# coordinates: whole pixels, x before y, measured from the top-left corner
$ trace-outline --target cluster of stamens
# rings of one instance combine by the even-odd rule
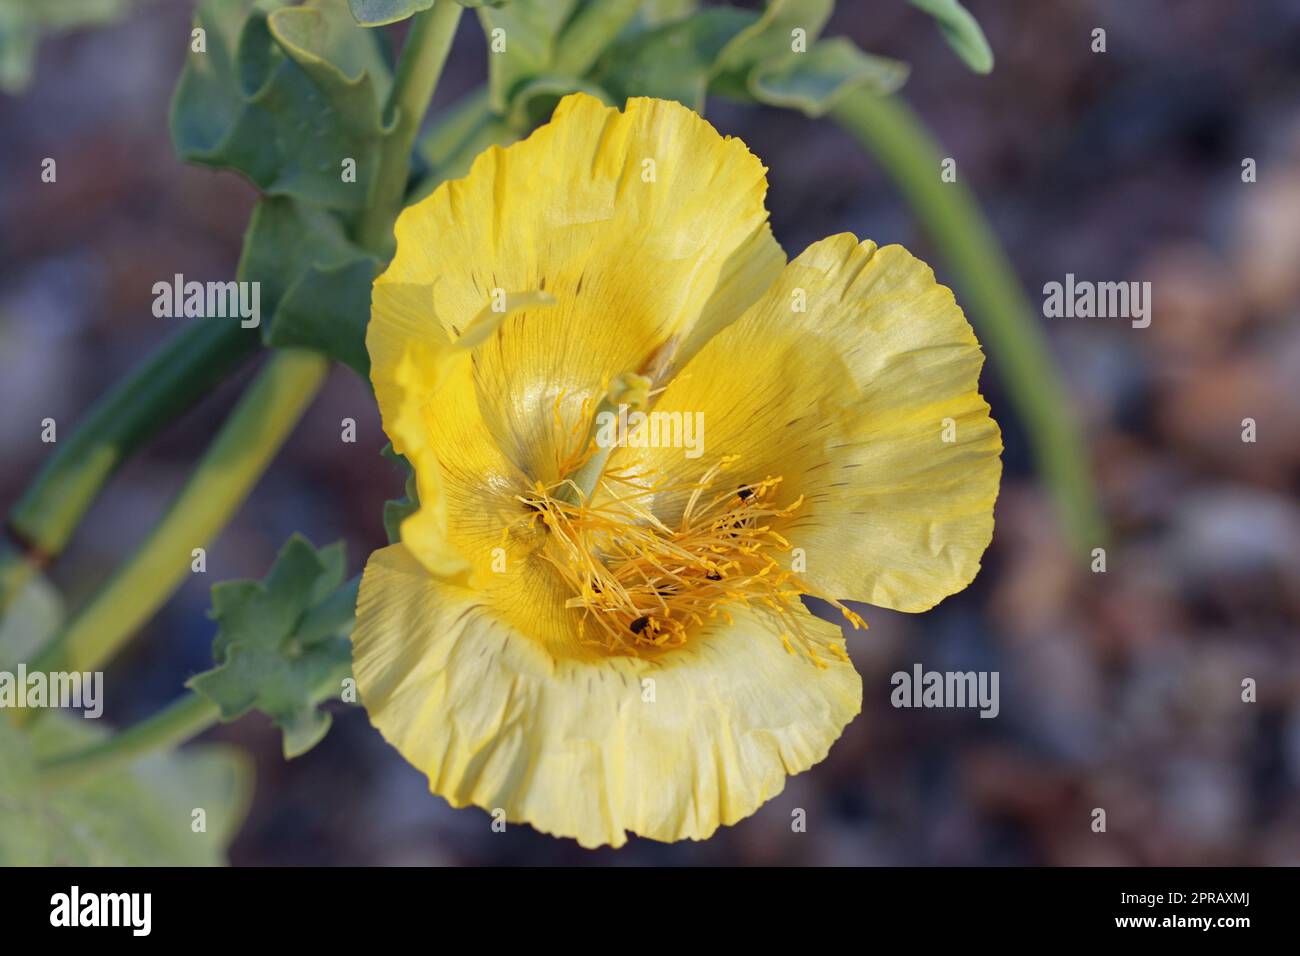
[[[605,471],[591,496],[575,495],[570,482],[562,480],[549,487],[540,483],[518,499],[524,514],[506,529],[507,536],[522,524],[545,535],[538,552],[574,592],[565,605],[576,612],[578,640],[611,652],[634,654],[651,649],[682,646],[694,631],[719,618],[734,624],[729,608],[745,607],[767,617],[790,654],[800,647],[819,668],[827,665],[820,651],[844,659],[842,648],[808,632],[799,595],[816,592],[776,558],[791,553],[791,544],[774,527],[802,507],[803,496],[783,506],[777,503],[780,476],[740,485],[722,479],[735,458],[724,458],[709,468],[698,481],[683,485],[616,470]],[[681,495],[687,498],[679,520],[669,527],[654,513],[653,503]],[[839,602],[826,597],[856,629],[866,627],[861,617]]]

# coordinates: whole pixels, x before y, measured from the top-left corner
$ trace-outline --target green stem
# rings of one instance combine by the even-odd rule
[[[151,751],[170,749],[201,733],[218,722],[220,715],[218,705],[192,691],[148,719],[99,743],[81,750],[49,759],[40,767],[40,780],[47,786],[56,788],[77,784],[94,775],[120,767]]]
[[[149,537],[32,664],[31,670],[94,670],[111,658],[126,639],[164,603],[191,568],[193,548],[206,547],[240,506],[322,384],[329,366],[326,358],[312,351],[277,351],[246,392],[198,464],[197,469]]]
[[[402,206],[408,179],[412,147],[446,61],[462,9],[454,0],[437,0],[432,8],[413,17],[384,110],[384,121],[393,128],[384,141],[374,195],[358,227],[358,241],[366,248],[386,259],[391,256],[393,243],[392,226]]]
[[[581,7],[564,29],[551,71],[560,76],[583,77],[623,29],[634,17],[642,5],[643,0],[603,0],[598,3],[590,3]]]
[[[124,460],[174,419],[192,407],[260,345],[258,333],[228,319],[209,319],[187,324],[97,402],[77,428],[63,440],[14,507],[7,521],[14,543],[0,551],[0,614],[4,611],[34,570],[60,553],[97,495]]]
[[[1072,415],[1045,336],[1001,246],[970,191],[963,184],[940,181],[941,152],[919,118],[898,97],[849,96],[833,109],[833,117],[871,151],[905,196],[937,250],[953,274],[1018,414],[1027,429],[1039,472],[1052,493],[1071,542],[1081,554],[1104,542],[1105,529],[1082,435]]]

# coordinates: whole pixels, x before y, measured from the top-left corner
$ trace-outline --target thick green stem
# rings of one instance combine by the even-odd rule
[[[277,351],[244,395],[200,461],[194,474],[149,537],[32,664],[32,670],[95,670],[111,657],[127,638],[164,603],[191,568],[194,548],[206,547],[238,509],[321,386],[329,366],[326,357],[307,351]]]
[[[951,273],[1029,435],[1038,469],[1055,499],[1071,542],[1083,554],[1104,542],[1104,525],[1081,432],[1071,412],[1044,334],[1000,244],[970,191],[961,183],[940,181],[942,153],[919,119],[899,98],[860,94],[848,97],[833,109],[833,117],[869,149],[903,193]]]
[[[77,784],[94,775],[126,765],[148,752],[170,749],[201,733],[218,722],[220,715],[218,705],[192,691],[155,715],[128,729],[88,748],[49,759],[40,767],[40,780],[48,787],[60,787]]]
[[[97,495],[124,460],[173,420],[193,406],[260,346],[258,332],[229,319],[210,319],[189,323],[100,399],[70,436],[57,442],[54,453],[11,511],[7,523],[13,542],[0,551],[0,614],[4,611],[34,570],[60,553]]]
[[[380,158],[380,166],[374,193],[359,225],[357,238],[361,245],[386,259],[391,256],[393,244],[392,228],[405,196],[413,145],[447,58],[462,9],[454,0],[438,0],[432,8],[413,17],[407,39],[401,54],[384,113],[385,123],[392,125],[392,131],[385,139]]]

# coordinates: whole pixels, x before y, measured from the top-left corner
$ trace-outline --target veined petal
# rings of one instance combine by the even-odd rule
[[[405,210],[396,222],[397,255],[377,282],[370,337],[410,338],[412,320],[432,325],[417,334],[453,340],[498,291],[544,290],[555,297],[556,307],[540,322],[530,312],[512,316],[475,358],[474,377],[480,414],[508,460],[532,479],[555,480],[558,463],[572,450],[569,429],[621,372],[654,370],[665,377],[760,296],[785,262],[767,223],[765,169],[738,139],[724,138],[697,114],[674,102],[632,98],[622,113],[583,93],[563,99],[550,122],[523,142],[482,153],[465,179],[445,183],[426,199]],[[391,284],[423,290],[424,316],[391,316],[380,290]],[[372,353],[372,375],[385,420],[397,417],[380,382],[394,374],[395,365]]]
[[[823,595],[907,611],[923,611],[971,582],[990,539],[1001,468],[1001,434],[977,388],[984,354],[950,291],[936,283],[931,269],[898,245],[879,248],[845,233],[814,244],[788,265],[780,278],[747,314],[711,340],[662,395],[656,411],[703,414],[705,455],[692,462],[678,449],[627,450],[618,462],[687,478],[723,456],[739,456],[730,471],[734,481],[757,481],[780,474],[783,502],[804,494],[805,502],[780,530],[807,558],[801,577]],[[681,509],[680,495],[655,506],[668,522]]]
[[[707,626],[688,646],[653,656],[563,656],[504,621],[483,594],[433,579],[401,544],[373,553],[361,582],[353,666],[365,708],[384,737],[429,778],[430,789],[456,806],[476,805],[588,846],[624,844],[628,832],[660,840],[700,839],[749,815],[783,788],[785,778],[820,761],[861,704],[861,681],[850,663],[832,656],[827,669],[815,669],[804,656],[791,654],[749,613],[736,613],[734,625]],[[844,646],[837,628],[808,616],[807,628],[827,645]]]
[[[486,308],[453,341],[431,320],[426,288],[390,282],[376,285],[373,292],[374,316],[367,331],[367,346],[372,358],[372,377],[385,431],[397,452],[406,456],[415,473],[420,508],[401,523],[401,539],[432,575],[464,583],[477,582],[489,548],[473,530],[473,520],[496,516],[510,489],[521,487],[522,475],[504,456],[480,416],[472,380],[471,351],[486,342],[512,313],[549,305],[552,299],[544,293],[524,293],[501,298],[498,309]],[[472,521],[470,529],[463,527],[466,516]]]

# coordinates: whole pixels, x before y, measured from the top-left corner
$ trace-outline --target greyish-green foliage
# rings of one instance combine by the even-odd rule
[[[218,704],[223,719],[232,720],[255,708],[270,717],[282,731],[285,758],[296,757],[313,747],[329,730],[331,715],[317,707],[323,700],[338,695],[342,680],[350,675],[351,647],[349,639],[339,633],[340,620],[350,620],[354,595],[338,591],[344,575],[344,551],[341,543],[317,550],[304,538],[297,534],[283,547],[264,581],[245,580],[219,583],[212,590],[212,616],[220,626],[212,648],[217,667],[191,678],[187,686]],[[340,592],[344,599],[337,615],[333,599]]]

